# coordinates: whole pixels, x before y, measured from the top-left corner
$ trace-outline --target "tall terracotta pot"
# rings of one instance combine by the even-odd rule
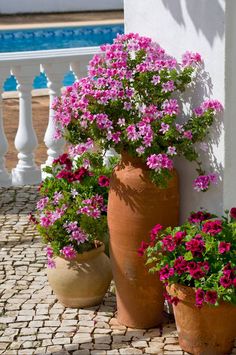
[[[67,260],[62,257],[56,257],[55,259],[56,267],[52,269],[47,269],[48,280],[50,285],[58,298],[58,299],[64,306],[73,308],[90,307],[101,303],[110,284],[112,277],[110,261],[108,257],[104,252],[106,247],[102,245],[99,247],[78,255],[74,260]]]
[[[229,303],[223,302],[217,307],[206,305],[199,309],[195,305],[195,294],[192,288],[179,285],[173,285],[167,289],[167,290],[170,295],[179,297],[180,302],[175,306],[173,305],[174,314],[179,338],[179,343],[182,349],[187,352],[196,355],[228,355],[231,353],[236,335],[236,306]]]
[[[117,305],[118,313],[118,321],[126,326],[138,328],[150,328],[156,326],[161,323],[164,303],[162,286],[157,275],[150,275],[144,263],[144,259],[137,255],[137,251],[142,241],[149,241],[149,232],[155,224],[160,223],[165,227],[178,225],[179,205],[178,179],[175,171],[167,189],[160,189],[150,181],[148,169],[145,164],[138,159],[132,159],[128,154],[123,154],[121,162],[115,169],[111,179],[108,203],[108,222],[110,234],[110,253],[113,275],[116,286]]]

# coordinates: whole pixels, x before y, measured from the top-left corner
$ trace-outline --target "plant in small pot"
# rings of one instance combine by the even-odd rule
[[[163,229],[160,225],[155,226],[151,234],[151,241],[140,248],[139,253],[145,254],[151,273],[158,273],[167,290],[166,297],[173,305],[174,312],[180,345],[184,351],[196,355],[223,355],[230,354],[236,335],[236,215],[236,208],[232,208],[230,212],[226,211],[226,215],[221,218],[211,215],[206,210],[191,214],[188,222],[179,227]]]
[[[87,148],[91,146],[91,140],[86,143],[70,148],[69,152],[62,155],[54,161],[51,167],[46,167],[45,171],[49,174],[40,187],[39,191],[41,198],[37,204],[37,210],[30,218],[36,226],[46,246],[48,261],[47,273],[49,282],[53,290],[62,304],[68,307],[81,307],[97,305],[101,302],[109,286],[112,277],[110,261],[105,252],[104,242],[108,241],[107,214],[107,204],[109,180],[111,169],[103,166],[102,157],[98,154],[86,152]]]
[[[164,49],[150,39],[133,33],[117,36],[113,44],[101,46],[101,54],[94,56],[90,63],[88,77],[82,79],[66,89],[60,98],[54,102],[55,118],[58,127],[57,138],[62,135],[73,144],[78,144],[89,138],[94,139],[101,148],[105,150],[112,148],[121,155],[121,161],[116,167],[111,178],[108,206],[108,222],[110,234],[110,252],[117,296],[118,320],[125,325],[138,328],[149,328],[158,325],[162,319],[163,303],[161,283],[155,285],[153,276],[149,274],[135,251],[144,238],[148,239],[148,232],[157,220],[165,227],[178,225],[179,207],[179,194],[178,179],[173,160],[176,155],[197,163],[198,176],[194,183],[195,189],[206,191],[211,183],[217,182],[215,174],[205,172],[200,161],[195,144],[204,140],[217,112],[222,111],[222,105],[216,100],[207,100],[188,112],[184,124],[180,119],[183,115],[181,108],[183,101],[182,93],[194,83],[194,79],[201,62],[201,55],[188,52],[184,55],[181,63],[166,53]]]

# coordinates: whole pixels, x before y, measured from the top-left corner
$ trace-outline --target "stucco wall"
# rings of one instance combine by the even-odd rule
[[[0,13],[4,14],[23,13],[30,13],[37,12],[35,13],[52,12],[66,12],[87,11],[100,10],[123,9],[123,0],[39,0],[0,0]]]
[[[223,209],[236,204],[236,188],[234,187],[236,179],[236,120],[235,116],[236,110],[236,71],[235,67],[236,51],[236,25],[234,18],[236,11],[236,0],[230,0],[129,0],[125,0],[125,32],[135,32],[152,37],[171,54],[180,59],[183,52],[187,50],[201,53],[204,59],[206,76],[205,80],[206,84],[205,88],[202,87],[203,80],[199,80],[195,93],[191,98],[193,106],[197,106],[205,96],[219,99],[225,107],[224,115],[219,118],[211,132],[208,155],[205,159],[206,168],[209,164],[221,175],[222,182],[215,187],[213,187],[206,193],[193,192],[192,183],[195,173],[193,164],[179,160],[176,164],[179,172],[181,184],[181,218],[185,218],[189,211],[202,207],[221,213]]]

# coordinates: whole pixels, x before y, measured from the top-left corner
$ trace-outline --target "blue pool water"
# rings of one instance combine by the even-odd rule
[[[106,43],[111,43],[118,33],[124,33],[124,27],[122,23],[117,25],[108,25],[72,27],[67,27],[38,29],[16,30],[8,30],[0,31],[0,53],[24,51],[44,50],[83,47],[97,46]],[[45,75],[42,73],[36,77],[33,84],[33,88],[46,88],[47,82]],[[16,79],[11,75],[4,83],[4,90],[9,91],[16,90]],[[73,73],[69,71],[64,78],[63,85],[71,85],[75,79]]]

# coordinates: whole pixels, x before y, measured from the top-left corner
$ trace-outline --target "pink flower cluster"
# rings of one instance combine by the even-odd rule
[[[233,285],[236,289],[236,270],[235,266],[233,269],[230,263],[228,263],[223,269],[223,275],[220,279],[220,285],[227,289],[231,287]]]
[[[65,258],[69,260],[74,259],[76,258],[77,254],[77,253],[73,247],[72,245],[67,245],[69,246],[64,246],[60,251],[61,255],[65,257]]]
[[[213,184],[217,184],[218,180],[218,178],[217,174],[216,174],[210,173],[212,174],[205,175],[201,175],[196,178],[193,183],[193,186],[196,191],[206,191],[209,187],[211,183]]]
[[[76,241],[76,242],[78,245],[83,243],[87,241],[88,239],[88,237],[86,233],[78,226],[78,222],[76,220],[75,222],[71,222],[67,223],[64,224],[64,227],[68,233],[71,241]]]
[[[78,209],[77,213],[80,214],[84,214],[91,217],[96,219],[101,217],[101,214],[106,211],[106,207],[104,203],[103,197],[100,195],[96,195],[88,199],[82,201],[82,204],[80,208]]]
[[[155,155],[157,154],[152,154],[151,156],[147,158],[147,166],[151,169],[155,170],[156,171],[160,171],[163,169],[172,170],[173,168],[173,162],[171,159],[170,160],[166,154],[161,154]]]
[[[45,250],[46,252],[47,260],[47,264],[48,268],[55,268],[55,261],[53,259],[53,250],[50,246],[46,246]]]
[[[63,204],[61,208],[56,208],[55,211],[46,211],[40,215],[40,220],[39,222],[41,226],[47,228],[51,226],[59,219],[63,216],[67,209],[67,206]]]
[[[203,222],[204,221],[212,218],[212,215],[209,213],[205,211],[196,211],[198,212],[193,212],[191,213],[189,219],[188,217],[189,222],[194,224]]]
[[[200,308],[202,307],[204,302],[206,302],[213,305],[217,302],[218,296],[217,292],[213,290],[209,290],[205,292],[201,289],[197,289],[195,293],[196,301],[196,305],[199,309]]]
[[[133,33],[122,35],[118,35],[113,44],[108,44],[101,46],[101,54],[93,57],[89,64],[88,77],[83,78],[64,90],[61,97],[56,99],[53,104],[55,122],[59,131],[72,133],[72,143],[76,146],[70,148],[70,155],[75,156],[91,148],[91,137],[99,141],[103,148],[109,146],[113,147],[119,152],[127,148],[135,152],[147,163],[148,167],[160,176],[164,169],[172,170],[173,166],[173,157],[178,154],[188,158],[185,148],[189,152],[190,146],[194,150],[193,145],[196,141],[196,129],[194,134],[187,122],[182,125],[174,123],[180,113],[179,101],[171,96],[173,92],[181,90],[186,87],[192,79],[191,68],[193,73],[197,64],[203,62],[199,53],[186,52],[183,57],[182,62],[178,64],[175,58],[167,54],[161,46],[150,39]],[[213,115],[222,110],[222,105],[216,100],[205,100],[194,112],[193,116],[199,117],[199,122],[209,112]],[[194,183],[194,188],[198,191],[205,191],[214,180],[212,175],[200,176]],[[66,168],[58,177],[72,182],[73,178]],[[190,76],[185,81],[186,75]],[[58,138],[62,137],[58,132]]]
[[[213,221],[208,221],[204,223],[202,230],[203,232],[211,235],[214,236],[218,234],[222,231],[222,221],[220,220],[215,220]]]
[[[206,111],[211,110],[215,112],[215,113],[224,111],[223,110],[223,107],[221,103],[217,100],[211,99],[207,99],[209,100],[206,100],[198,107],[194,109],[194,111],[195,115],[199,117],[203,115]]]

